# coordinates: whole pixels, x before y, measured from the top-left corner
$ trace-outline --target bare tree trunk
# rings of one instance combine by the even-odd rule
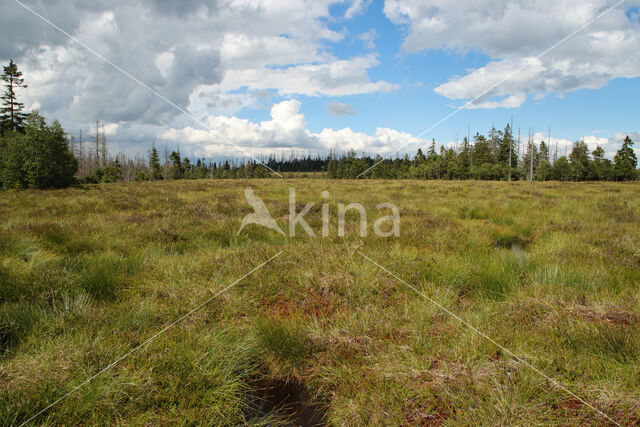
[[[96,121],[96,125],[95,144],[95,167],[96,169],[100,167],[100,152],[99,148],[100,142],[100,125],[99,121]]]
[[[101,165],[102,167],[106,167],[108,165],[109,161],[108,157],[109,157],[106,144],[106,136],[104,128],[104,125],[102,125],[100,134],[100,138],[101,160]]]

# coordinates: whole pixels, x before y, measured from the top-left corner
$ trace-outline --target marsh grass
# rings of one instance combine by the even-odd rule
[[[284,254],[42,415],[36,424],[174,424],[257,425],[326,423],[334,425],[532,425],[605,424],[605,420],[357,254],[359,250],[392,271],[423,293],[487,334],[624,425],[637,425],[640,419],[640,293],[640,185],[615,184],[382,181],[284,180],[190,181],[103,185],[44,192],[4,192],[0,196],[0,425],[19,424],[280,250]],[[320,235],[322,190],[330,191],[330,237],[310,239],[301,231],[292,239],[254,225],[235,235],[243,216],[252,210],[244,201],[244,187],[251,185],[283,229],[287,229],[288,187],[295,187],[298,206],[315,202],[306,220]],[[348,215],[345,238],[337,237],[337,203],[362,202],[373,224],[378,203],[393,202],[401,209],[401,235],[397,238],[360,237],[357,216]]]

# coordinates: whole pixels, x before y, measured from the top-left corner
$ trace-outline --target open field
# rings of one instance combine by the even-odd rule
[[[0,425],[20,424],[274,255],[282,254],[33,420],[37,424],[228,424],[327,423],[333,425],[454,425],[507,424],[606,425],[611,422],[365,259],[365,254],[621,424],[638,425],[640,413],[640,184],[281,180],[209,180],[106,185],[68,190],[0,193]],[[321,191],[330,191],[331,236],[310,238],[300,230],[294,239],[254,225],[235,236],[244,215],[252,212],[243,195],[248,185],[262,198],[281,227],[286,230],[289,187],[296,188],[298,203],[315,202],[306,219],[318,235],[321,228]],[[401,237],[383,238],[358,236],[357,221],[349,216],[346,237],[337,237],[335,209],[338,203],[362,202],[373,219],[377,203],[394,202],[401,210]]]

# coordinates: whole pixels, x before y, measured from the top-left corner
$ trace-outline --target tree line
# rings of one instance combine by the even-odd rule
[[[66,133],[58,121],[50,123],[36,111],[27,114],[18,97],[18,91],[27,87],[17,66],[12,59],[3,69],[1,78],[5,89],[1,98],[0,117],[0,189],[38,188],[62,188],[73,184],[155,180],[245,178],[263,178],[273,176],[272,171],[285,172],[319,173],[330,179],[368,179],[529,180],[587,181],[592,180],[622,181],[637,180],[640,176],[632,141],[628,135],[612,160],[605,158],[603,149],[599,146],[592,152],[583,141],[575,142],[569,155],[558,157],[557,143],[554,150],[548,142],[534,143],[532,131],[524,144],[514,137],[512,126],[507,124],[502,131],[493,127],[487,136],[477,133],[472,139],[464,138],[459,146],[436,148],[435,139],[425,151],[420,148],[412,158],[408,155],[385,158],[380,156],[358,155],[352,150],[342,153],[331,152],[327,155],[278,157],[272,156],[259,160],[235,160],[215,161],[198,158],[192,160],[182,156],[179,149],[170,152],[165,145],[162,158],[154,142],[147,156],[128,156],[122,153],[113,156],[109,153],[105,128],[97,120],[94,134],[87,139],[80,130],[77,136]]]
[[[120,154],[107,167],[95,169],[92,175],[87,175],[80,179],[84,182],[101,182],[182,179],[223,178],[264,178],[272,176],[272,171],[283,172],[320,173],[328,179],[420,179],[473,180],[600,181],[628,181],[640,178],[632,140],[627,136],[612,161],[604,156],[604,150],[599,146],[591,152],[584,141],[575,142],[568,156],[558,156],[545,141],[535,144],[531,138],[522,148],[511,135],[510,124],[503,131],[491,130],[489,138],[476,133],[471,144],[465,137],[458,149],[441,147],[437,150],[435,140],[424,153],[420,148],[412,159],[407,155],[393,158],[358,156],[354,150],[343,153],[331,153],[327,155],[277,157],[271,156],[260,161],[226,161],[218,162],[197,158],[194,163],[187,157],[182,157],[179,150],[169,152],[165,146],[163,162],[154,144],[151,149],[147,160],[138,157],[133,161]]]
[[[441,146],[438,150],[434,139],[425,154],[420,148],[412,159],[407,155],[390,159],[381,157],[359,156],[352,150],[345,156],[329,159],[326,171],[327,178],[342,179],[369,178],[386,179],[409,178],[415,179],[482,180],[522,180],[595,181],[599,180],[614,181],[626,181],[639,179],[640,174],[637,168],[637,158],[633,149],[633,142],[628,135],[612,161],[604,157],[604,150],[599,145],[591,152],[584,141],[574,142],[570,155],[558,157],[556,148],[552,156],[550,144],[542,140],[539,145],[533,142],[532,132],[523,148],[513,136],[511,128],[508,123],[503,131],[492,128],[488,137],[477,133],[471,143],[465,136],[459,148],[448,148]]]

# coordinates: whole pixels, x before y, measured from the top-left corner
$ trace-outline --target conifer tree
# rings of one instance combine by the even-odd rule
[[[163,172],[162,168],[160,164],[159,157],[156,147],[153,145],[150,155],[149,161],[150,173],[150,180],[163,180]]]
[[[24,132],[24,125],[27,115],[24,111],[24,104],[18,101],[16,90],[27,87],[22,76],[22,72],[18,68],[12,58],[8,65],[4,66],[2,75],[0,77],[6,88],[3,94],[0,98],[2,102],[0,109],[0,131],[3,132],[8,130],[20,132]]]
[[[636,179],[638,175],[637,166],[637,158],[633,148],[633,143],[630,137],[627,135],[620,150],[616,154],[614,161],[615,180],[621,180],[623,181]]]
[[[427,153],[427,157],[429,158],[433,158],[436,156],[437,156],[435,145],[436,147],[436,144],[435,139],[432,139],[432,143],[429,148]]]
[[[329,156],[327,167],[327,178],[332,179],[338,178],[337,173],[338,164],[331,154]]]

